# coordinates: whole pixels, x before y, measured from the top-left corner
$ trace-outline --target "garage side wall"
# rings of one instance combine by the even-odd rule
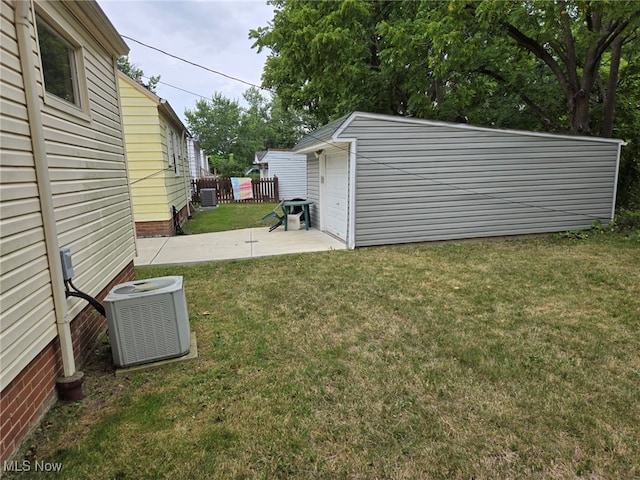
[[[477,130],[452,126],[414,124],[359,117],[353,120],[340,136],[358,138],[356,193],[356,246],[551,232],[590,228],[594,221],[599,220],[607,227],[610,221],[614,196],[618,143],[548,136],[533,136],[512,132]]]

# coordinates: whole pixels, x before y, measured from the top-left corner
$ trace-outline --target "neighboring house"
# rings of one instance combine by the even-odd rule
[[[566,136],[511,130],[502,130],[383,115],[355,112],[317,130],[301,140],[293,150],[308,155],[308,199],[313,200],[312,221],[316,227],[345,241],[350,248],[373,245],[564,231],[589,228],[597,219],[606,227],[614,214],[618,162],[623,141],[581,136]]]
[[[196,180],[200,178],[211,176],[207,158],[199,143],[193,138],[189,136],[187,139],[187,147],[189,162],[189,168],[192,180]]]
[[[189,133],[167,101],[159,97],[121,72],[118,72],[119,86],[122,108],[126,148],[136,230],[137,236],[170,236],[177,233],[174,224],[174,207],[180,226],[190,216],[189,201],[191,188],[187,146]]]
[[[135,238],[121,122],[115,59],[128,53],[128,48],[95,1],[69,2],[0,0],[2,48],[0,86],[0,163],[2,171],[0,178],[0,466],[7,460],[56,399],[56,387],[71,382],[81,386],[82,374],[78,370],[106,330],[106,321],[84,300],[66,296],[59,249],[71,249],[74,270],[73,283],[78,289],[100,301],[116,285],[134,279]]]
[[[307,164],[305,155],[295,153],[291,150],[277,149],[270,149],[266,151],[257,152],[253,163],[260,167],[260,178],[266,178],[277,177],[280,200],[285,199],[301,198],[306,199],[307,195]]]

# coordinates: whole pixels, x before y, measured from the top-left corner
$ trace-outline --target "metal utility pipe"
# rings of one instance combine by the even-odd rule
[[[35,167],[48,263],[51,279],[54,309],[61,351],[64,376],[69,377],[76,373],[76,369],[71,336],[62,270],[59,257],[59,248],[48,166],[45,140],[41,112],[41,105],[34,60],[31,30],[30,13],[32,2],[28,0],[15,0],[15,18],[17,38],[24,84],[28,117]]]

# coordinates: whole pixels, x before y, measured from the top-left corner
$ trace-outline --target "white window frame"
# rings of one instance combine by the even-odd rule
[[[174,166],[172,136],[172,131],[168,124],[165,127],[165,139],[167,156],[168,166],[172,167]]]
[[[173,143],[174,165],[174,172],[176,176],[179,176],[180,171],[179,164],[179,160],[180,158],[179,153],[179,149],[178,140],[176,132],[172,130],[173,139]]]

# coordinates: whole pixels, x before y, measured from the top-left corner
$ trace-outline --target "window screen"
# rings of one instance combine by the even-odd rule
[[[46,91],[68,102],[78,105],[79,103],[75,73],[75,49],[51,27],[38,17],[36,20],[37,25],[40,53],[45,86]]]

